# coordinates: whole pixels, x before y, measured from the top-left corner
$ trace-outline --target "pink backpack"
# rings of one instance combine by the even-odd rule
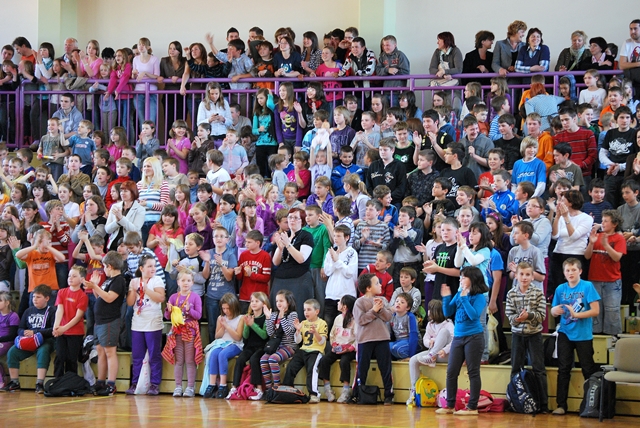
[[[254,386],[250,383],[251,373],[251,369],[250,365],[246,365],[243,369],[241,377],[241,381],[235,393],[231,394],[228,400],[247,400],[251,397],[255,395]],[[264,390],[264,383],[263,385],[262,385]]]

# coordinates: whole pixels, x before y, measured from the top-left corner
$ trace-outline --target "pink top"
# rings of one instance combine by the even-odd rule
[[[160,60],[155,55],[150,55],[149,59],[146,63],[142,62],[140,54],[133,59],[133,69],[138,71],[138,73],[143,72],[158,76],[160,75]],[[145,90],[145,83],[141,83],[135,85],[135,90]],[[157,85],[149,85],[150,90],[157,90]],[[144,79],[147,79],[146,75]]]
[[[175,238],[180,235],[184,235],[183,229],[180,227],[174,231],[161,231],[159,227],[155,223],[151,228],[149,234],[161,238],[165,234],[167,239]],[[168,260],[168,254],[164,251],[168,251],[168,248],[164,248],[160,245],[158,245],[154,248],[154,252],[161,266],[164,268],[166,267]]]
[[[245,239],[248,231],[245,230],[241,232],[237,229],[237,223],[236,226],[236,246],[239,248],[245,248]],[[256,221],[255,225],[254,230],[258,230],[264,234],[264,224],[262,218],[256,216]],[[240,218],[240,216],[237,217]]]
[[[188,164],[187,159],[182,159],[178,156],[177,156],[175,151],[167,145],[167,151],[169,156],[173,157],[179,161],[179,172],[184,174],[188,174]],[[182,150],[186,149],[190,149],[191,143],[187,137],[185,136],[182,140],[178,142],[174,139],[169,139],[173,141],[178,149]]]
[[[323,87],[325,90],[325,97],[328,102],[335,100],[343,99],[343,92],[333,92],[327,91],[327,89],[331,90],[332,89],[342,88],[342,84],[337,81],[326,81],[322,83]],[[322,77],[328,74],[335,73],[339,73],[342,67],[340,63],[336,61],[336,67],[331,68],[327,67],[324,63],[319,65],[315,72],[317,77]]]
[[[93,62],[89,64],[89,68],[94,72],[93,76],[90,77],[94,78],[100,78],[100,76],[99,69],[103,62],[102,58],[98,57],[93,61]],[[80,65],[80,69],[82,70],[83,74],[89,77],[89,76],[86,72],[85,66],[83,62],[81,60]]]
[[[127,91],[131,89],[128,83],[131,77],[132,68],[131,64],[127,63],[124,68],[117,68],[112,70],[107,90],[110,94],[119,93],[118,99],[129,99],[133,97],[133,94],[119,94],[123,91]]]
[[[110,166],[111,169],[114,173],[116,170],[116,162],[119,158],[123,157],[122,156],[123,147],[119,147],[115,144],[111,144],[105,148],[113,159],[113,161]]]

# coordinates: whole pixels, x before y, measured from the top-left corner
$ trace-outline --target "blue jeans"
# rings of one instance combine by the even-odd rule
[[[484,346],[484,333],[479,333],[470,336],[454,337],[451,345],[446,377],[447,403],[447,408],[455,408],[456,399],[458,387],[458,378],[464,361],[466,361],[468,374],[470,383],[470,398],[467,407],[470,409],[476,409],[478,402],[481,388],[480,363]]]
[[[488,293],[486,293],[485,296],[487,303],[485,309],[485,313],[480,316],[480,321],[483,328],[484,340],[485,342],[481,361],[488,361],[489,357],[488,345],[489,337],[489,333],[487,327],[487,317],[486,308],[488,308],[488,302],[489,300]]]
[[[620,314],[620,308],[622,297],[622,282],[620,279],[613,282],[603,282],[591,281],[601,298],[600,311],[597,317],[593,318],[593,333],[598,334],[604,333],[610,335],[616,335],[622,333],[622,326]]]
[[[165,271],[165,275],[166,291],[165,296],[167,301],[168,301],[170,297],[178,292],[177,280],[172,278],[171,277],[169,272]]]
[[[392,356],[397,359],[400,360],[411,357],[409,354],[409,339],[402,339],[397,341],[389,343]]]
[[[209,343],[212,343],[215,339],[215,335],[217,319],[220,313],[219,300],[206,297],[205,301],[206,305],[207,319],[208,323],[208,327]]]
[[[94,333],[95,317],[94,307],[96,300],[95,293],[87,294],[89,303],[88,304],[87,311],[85,312],[86,324],[86,332],[87,336],[95,334]]]
[[[145,104],[146,96],[143,94],[139,94],[135,96],[135,106],[137,117],[137,129],[141,129],[142,123],[146,120],[145,115]],[[157,95],[149,95],[149,120],[156,123],[157,113]]]
[[[241,353],[241,349],[237,345],[233,344],[226,347],[213,349],[210,354],[209,361],[209,370],[210,376],[221,375],[228,375],[228,361]]]

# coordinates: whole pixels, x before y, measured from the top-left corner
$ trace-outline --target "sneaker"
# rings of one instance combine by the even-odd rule
[[[389,406],[395,403],[393,401],[393,396],[388,396],[384,398],[384,406]]]
[[[151,384],[146,394],[147,395],[152,396],[156,396],[160,393],[158,385],[152,384]]]
[[[179,386],[175,388],[173,393],[173,397],[182,397],[183,395],[183,388]]]
[[[330,387],[326,387],[325,390],[325,395],[328,401],[328,402],[332,402],[336,400],[336,397],[334,393]]]
[[[9,383],[4,386],[1,390],[1,391],[6,392],[16,392],[21,390],[20,383],[17,381],[10,381]]]
[[[337,403],[347,403],[351,397],[351,393],[350,389],[344,389],[344,387],[340,396],[337,400]]]
[[[263,391],[260,390],[256,388],[254,390],[255,395],[248,397],[253,401],[260,401],[262,398],[264,394]]]
[[[436,367],[436,356],[430,353],[425,356],[419,358],[419,362],[424,365],[426,365],[430,367]]]
[[[137,384],[132,384],[129,389],[128,388],[125,392],[126,395],[135,395],[136,387],[137,389]]]
[[[436,414],[441,414],[439,415],[448,414],[454,414],[455,410],[451,408],[443,407],[445,408],[440,408],[435,411]]]
[[[44,394],[44,388],[42,383],[36,383],[35,388],[35,393],[38,394]]]
[[[97,394],[99,396],[113,396],[116,392],[117,390],[115,385],[111,385],[107,384],[104,388],[98,391]]]
[[[478,415],[478,411],[477,409],[473,409],[465,408],[454,412],[453,414],[456,416],[476,416]]]
[[[310,398],[309,403],[312,404],[316,404],[320,403],[320,397],[317,395],[311,395]]]
[[[557,416],[565,415],[566,414],[566,410],[564,408],[560,407],[557,407],[552,413],[552,415]]]
[[[225,399],[227,396],[229,392],[229,388],[225,385],[220,387],[219,388],[215,397],[219,399]]]
[[[206,389],[205,393],[204,394],[204,398],[214,398],[215,394],[217,391],[217,385],[209,385]]]
[[[182,396],[184,397],[191,398],[195,396],[195,391],[193,387],[187,387],[184,391],[183,395]]]
[[[407,399],[406,404],[408,406],[414,406],[415,404],[415,390],[411,390],[409,394],[409,398]]]
[[[225,399],[229,400],[232,396],[233,395],[237,392],[237,388],[236,387],[232,387],[231,389],[225,398]]]

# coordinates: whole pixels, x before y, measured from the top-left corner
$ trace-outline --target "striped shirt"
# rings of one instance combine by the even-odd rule
[[[52,226],[49,222],[41,222],[40,225],[52,235],[51,242],[51,246],[55,249],[62,253],[68,260],[68,245],[70,241],[70,230],[69,226],[66,222],[62,221],[60,223],[60,229],[53,231],[51,230]]]
[[[164,285],[166,286],[164,271],[163,267],[160,264],[154,252],[150,249],[146,247],[143,247],[141,252],[138,254],[136,254],[131,251],[127,257],[127,264],[129,272],[134,278],[136,273],[138,269],[140,260],[143,255],[149,255],[153,257],[155,261],[155,272],[156,277],[160,277]]]
[[[374,225],[369,225],[366,221],[362,221],[357,226],[352,240],[353,248],[359,251],[358,260],[358,269],[361,270],[367,267],[367,265],[375,263],[377,254],[379,251],[386,250],[391,240],[389,227],[386,223],[379,221]],[[361,241],[363,228],[368,228],[370,232],[368,239],[363,242]],[[383,246],[374,245],[372,243],[381,243]]]
[[[269,337],[273,337],[274,334],[279,323],[284,332],[280,346],[285,346],[298,347],[294,337],[295,335],[296,329],[294,325],[294,320],[298,319],[297,312],[293,311],[283,318],[278,319],[279,314],[277,310],[272,312],[272,313],[270,318],[266,320],[266,330]]]
[[[163,209],[170,201],[170,191],[167,181],[163,180],[160,189],[153,188],[151,185],[147,186],[141,181],[137,183],[137,188],[139,192],[139,200],[146,200],[145,209],[146,207],[145,222],[160,220],[160,216]]]
[[[566,142],[572,147],[572,153],[569,159],[580,167],[584,176],[589,176],[598,156],[597,151],[597,146],[594,134],[591,130],[579,128],[576,132],[563,131],[553,136],[554,142],[554,146],[560,143]]]

